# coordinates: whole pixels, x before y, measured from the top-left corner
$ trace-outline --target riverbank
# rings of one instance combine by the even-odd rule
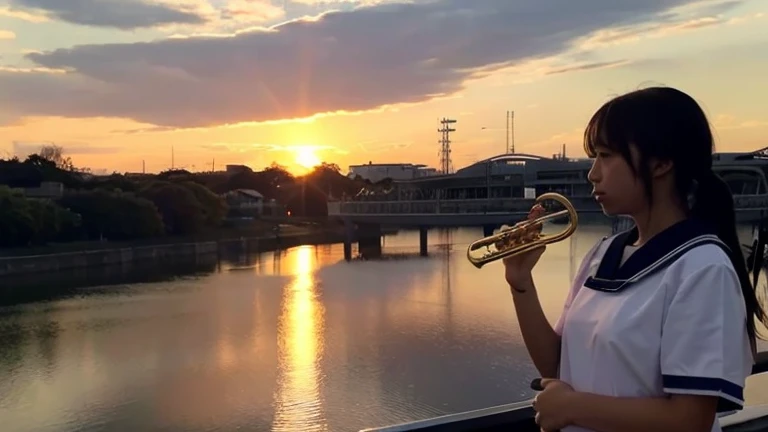
[[[333,226],[281,226],[279,232],[259,233],[252,230],[242,229],[223,230],[217,233],[209,233],[191,239],[179,238],[157,239],[144,242],[91,242],[79,244],[63,244],[46,247],[12,250],[14,255],[0,256],[0,277],[6,277],[45,272],[55,272],[80,268],[122,265],[150,261],[161,263],[165,262],[194,261],[209,255],[218,255],[223,248],[239,247],[244,244],[250,250],[256,250],[265,252],[308,244],[317,244],[338,243],[344,241],[344,233],[342,228]],[[218,238],[210,239],[216,234]]]
[[[17,248],[0,248],[0,258],[7,257],[18,257],[89,251],[109,249],[130,248],[173,244],[227,241],[243,238],[264,238],[275,236],[274,227],[280,225],[280,235],[287,237],[337,229],[333,225],[317,223],[304,223],[288,224],[284,222],[272,221],[253,221],[249,223],[237,226],[228,226],[209,229],[193,235],[179,236],[166,236],[142,239],[119,241],[101,241],[95,240],[48,244]]]

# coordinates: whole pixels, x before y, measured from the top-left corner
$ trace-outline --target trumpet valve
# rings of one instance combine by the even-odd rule
[[[531,224],[526,224],[524,222],[511,228],[498,240],[494,244],[497,250],[501,250],[507,248],[518,245],[533,242],[539,240],[541,237],[541,232],[543,227],[542,223],[538,222]]]

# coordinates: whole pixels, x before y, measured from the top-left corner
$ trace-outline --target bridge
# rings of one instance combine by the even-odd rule
[[[328,214],[329,218],[360,224],[369,224],[392,225],[402,227],[457,227],[494,225],[499,226],[524,219],[534,204],[534,199],[518,198],[490,199],[386,201],[353,201],[328,203]],[[602,214],[602,210],[591,197],[570,199],[579,214],[585,213]]]
[[[510,224],[524,220],[534,202],[532,198],[498,198],[494,199],[379,201],[341,201],[328,203],[328,218],[344,222],[347,233],[344,246],[345,258],[351,260],[351,246],[353,239],[357,237],[361,254],[381,254],[381,226],[390,226],[418,228],[420,232],[420,254],[427,255],[427,229],[437,227],[483,227],[484,235],[491,235],[495,229],[504,224]],[[768,218],[768,193],[757,195],[734,195],[738,223],[753,224]],[[604,215],[592,197],[574,197],[569,199],[576,209],[582,222],[610,223],[612,219]]]

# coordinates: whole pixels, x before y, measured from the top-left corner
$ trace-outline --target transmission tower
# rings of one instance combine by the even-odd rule
[[[439,142],[441,146],[439,154],[441,171],[444,174],[451,174],[453,169],[451,158],[450,137],[450,133],[457,130],[451,127],[451,125],[456,123],[456,120],[444,118],[439,121],[441,126],[438,130],[441,134],[441,138]]]

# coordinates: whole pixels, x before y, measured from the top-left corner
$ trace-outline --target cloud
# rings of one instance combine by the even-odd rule
[[[288,152],[295,153],[308,150],[315,151],[327,151],[339,154],[347,154],[348,151],[334,146],[326,145],[293,145],[271,144],[244,142],[217,142],[210,144],[204,144],[200,146],[206,150],[226,152],[229,153],[235,152],[244,153],[257,151],[280,152]]]
[[[733,115],[727,114],[718,114],[713,121],[714,128],[719,130],[742,129],[768,127],[768,120],[746,119],[740,119]]]
[[[274,5],[268,0],[228,0],[226,5],[221,12],[221,20],[230,20],[250,22],[265,22],[281,18],[285,16],[285,11],[280,7]]]
[[[665,21],[646,23],[639,25],[619,26],[600,30],[582,39],[579,45],[584,49],[590,50],[609,45],[615,45],[639,41],[643,39],[658,38],[714,26],[739,24],[748,20],[761,18],[763,14],[761,13],[730,18],[726,18],[723,14],[742,3],[738,1],[728,1],[708,4],[704,7],[696,9],[692,11],[687,8],[678,8],[675,14],[664,14]]]
[[[0,30],[0,40],[12,40],[16,38],[16,34],[14,32],[6,30]]]
[[[48,21],[48,18],[42,15],[36,14],[31,13],[11,8],[7,6],[2,6],[4,7],[0,7],[0,17],[5,17],[12,18],[34,23],[39,23]]]
[[[94,146],[87,143],[79,142],[61,142],[31,141],[13,141],[12,146],[13,155],[18,157],[23,158],[40,151],[43,146],[54,144],[63,147],[64,156],[78,155],[113,154],[123,152],[123,148],[108,146]]]
[[[285,12],[283,8],[273,4],[271,0],[227,0],[215,6],[207,0],[35,0],[9,0],[12,5],[0,8],[0,15],[32,22],[44,22],[56,19],[72,24],[96,27],[104,27],[131,30],[150,28],[186,34],[200,32],[220,31],[231,27],[236,28],[285,18]]]
[[[182,6],[173,6],[149,0],[10,0],[11,7],[22,11],[29,10],[46,14],[57,19],[74,24],[107,27],[112,27],[125,30],[129,29],[146,28],[169,24],[203,24],[207,19],[193,10],[187,10]]]
[[[622,66],[627,64],[630,62],[627,60],[618,60],[614,61],[610,61],[596,62],[577,64],[571,65],[572,66],[563,67],[546,71],[545,74],[550,75],[566,73],[570,72],[592,70],[609,68]]]
[[[269,28],[258,28],[225,36],[187,37],[128,44],[96,44],[25,55],[39,67],[68,71],[64,74],[0,72],[0,86],[7,90],[0,94],[0,107],[17,115],[50,115],[76,117],[109,116],[127,118],[151,125],[178,127],[204,127],[243,122],[298,118],[327,113],[370,110],[394,104],[415,103],[458,93],[468,79],[502,68],[568,52],[578,42],[602,29],[642,24],[677,17],[671,10],[697,2],[690,0],[655,0],[637,1],[597,0],[437,0],[415,3],[388,3],[288,22]]]

